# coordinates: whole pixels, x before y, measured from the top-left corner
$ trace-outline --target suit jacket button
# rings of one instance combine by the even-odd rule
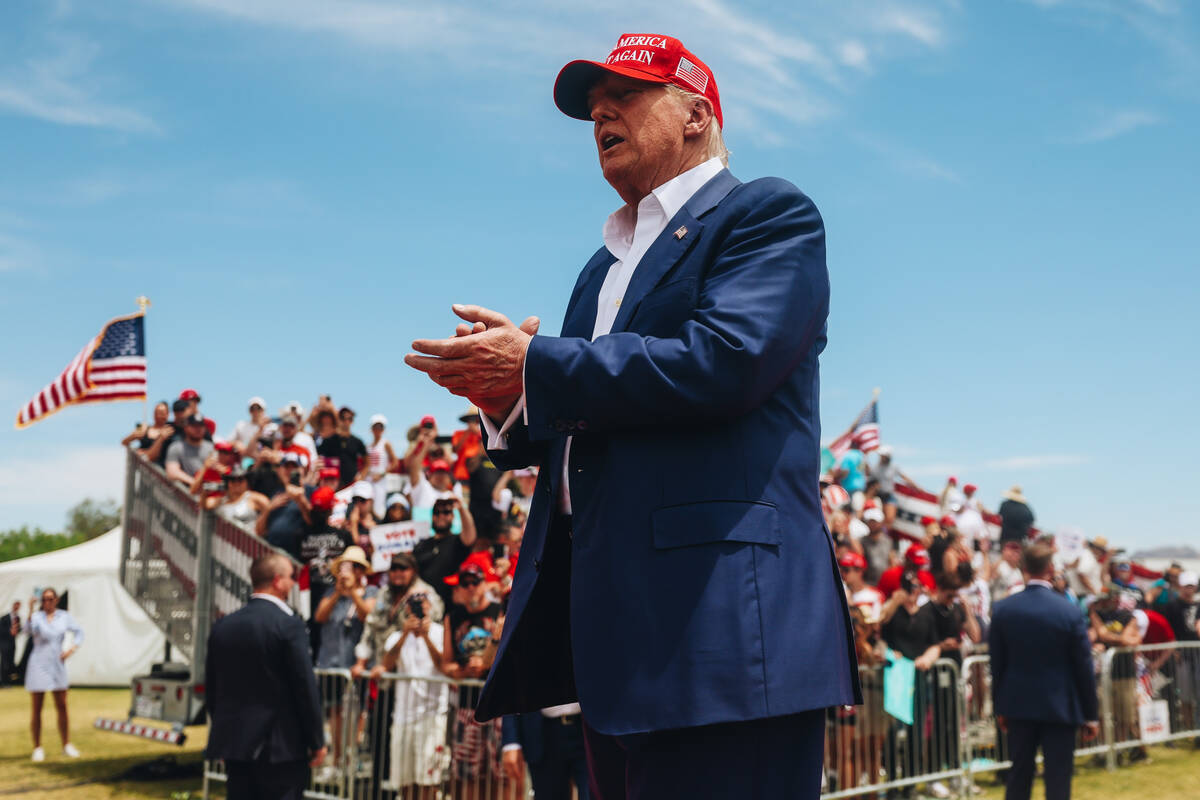
[[[534,566],[535,572],[540,572],[541,567],[542,563],[541,560],[535,559],[534,562]]]
[[[587,430],[588,426],[587,422],[585,420],[581,420],[576,422],[576,428],[581,431]]]

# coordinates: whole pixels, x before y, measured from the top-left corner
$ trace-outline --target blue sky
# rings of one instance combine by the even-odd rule
[[[625,0],[579,10],[562,3],[412,4],[365,0],[123,0],[100,3],[14,1],[0,7],[0,406],[14,415],[113,316],[132,311],[138,294],[152,299],[147,325],[152,398],[195,386],[224,431],[239,418],[250,395],[264,395],[273,409],[326,392],[361,412],[388,414],[394,440],[422,413],[434,412],[447,430],[463,405],[401,363],[410,340],[452,330],[451,302],[479,302],[556,332],[576,272],[600,243],[600,225],[620,201],[599,173],[588,125],[562,116],[549,99],[554,75],[572,57],[601,58],[624,31],[675,34],[713,68],[722,94],[732,169],[741,179],[782,175],[812,195],[826,218],[833,299],[822,377],[826,439],[842,431],[879,385],[882,434],[905,471],[936,489],[950,473],[979,484],[986,503],[1019,482],[1044,526],[1075,525],[1126,546],[1191,541],[1200,506],[1193,406],[1200,292],[1195,234],[1200,214],[1200,11],[1176,0],[1053,0],[996,2],[820,0],[787,4],[686,0],[653,10]],[[139,403],[73,408],[27,430],[0,429],[0,529],[24,523],[60,527],[66,507],[85,496],[118,496],[121,464],[117,441],[143,413]]]

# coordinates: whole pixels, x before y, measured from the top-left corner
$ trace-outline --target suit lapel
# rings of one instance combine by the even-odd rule
[[[625,331],[641,301],[683,257],[700,238],[704,226],[698,219],[714,207],[740,182],[725,168],[698,190],[668,223],[665,229],[647,251],[637,266],[622,300],[621,307],[612,327],[612,332]],[[595,295],[601,286],[597,284]],[[593,318],[595,308],[593,294]]]
[[[591,339],[596,319],[598,294],[610,267],[616,260],[607,249],[601,248],[584,269],[578,282],[578,287],[571,300],[564,318],[561,336]]]

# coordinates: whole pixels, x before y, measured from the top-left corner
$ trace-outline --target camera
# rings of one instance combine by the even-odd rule
[[[418,619],[424,619],[425,616],[423,607],[424,595],[417,595],[410,596],[407,601],[411,615]]]
[[[289,474],[289,484],[293,486],[301,486],[301,472],[297,470],[293,471]]]

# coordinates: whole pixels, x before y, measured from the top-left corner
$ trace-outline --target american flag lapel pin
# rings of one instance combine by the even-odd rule
[[[674,237],[678,240],[682,240],[687,234],[688,230],[686,226],[682,226],[674,232]]]

